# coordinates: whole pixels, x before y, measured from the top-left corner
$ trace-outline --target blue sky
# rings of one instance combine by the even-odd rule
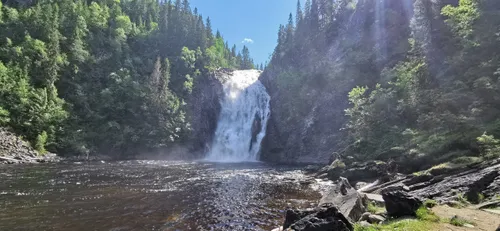
[[[246,0],[191,0],[191,9],[198,8],[198,12],[202,14],[204,18],[210,16],[214,32],[219,29],[225,40],[229,41],[230,46],[235,43],[240,51],[244,44],[249,47],[252,56],[257,63],[263,63],[268,60],[276,45],[277,41],[277,33],[280,24],[287,24],[289,12],[295,14],[296,8],[296,0],[254,0],[250,1]]]

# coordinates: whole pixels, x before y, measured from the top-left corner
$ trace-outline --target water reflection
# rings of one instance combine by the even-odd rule
[[[292,167],[284,167],[255,163],[223,164],[187,162],[141,161],[124,161],[108,163],[75,163],[28,166],[0,166],[0,230],[268,230],[282,224],[282,210],[288,206],[306,207],[320,196],[306,184],[301,184],[302,172]]]

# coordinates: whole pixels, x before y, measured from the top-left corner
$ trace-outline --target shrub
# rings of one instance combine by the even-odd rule
[[[434,200],[429,200],[431,199],[424,201],[423,205],[428,208],[432,208],[436,206],[437,206],[437,202]]]
[[[451,161],[453,164],[457,164],[470,165],[478,163],[482,161],[483,160],[479,157],[463,156],[462,157],[458,157],[454,159]]]
[[[474,225],[476,223],[467,220],[463,218],[456,216],[455,216],[450,219],[449,223],[455,226],[460,226],[460,227],[465,225],[466,224],[470,224]]]
[[[47,140],[48,136],[46,132],[44,130],[42,133],[38,135],[36,141],[35,145],[35,149],[42,155],[47,153],[45,147]]]

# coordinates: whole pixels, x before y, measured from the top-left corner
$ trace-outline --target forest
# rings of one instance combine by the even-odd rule
[[[317,150],[314,139],[323,139],[324,135],[314,135],[324,130],[324,134],[333,135],[321,144],[333,147],[327,151],[343,158],[352,157],[356,160],[396,160],[406,166],[413,165],[418,168],[448,161],[468,163],[494,159],[499,156],[500,145],[500,5],[497,0],[379,1],[350,1],[306,0],[304,8],[298,0],[295,16],[290,14],[288,24],[279,26],[278,42],[270,62],[263,75],[268,90],[281,93],[274,95],[273,116],[278,116],[276,133],[288,139],[283,146],[302,144],[292,150],[305,150],[302,156]],[[312,130],[308,138],[303,135],[296,139],[289,133],[294,129]],[[316,120],[312,124],[300,125],[310,114]],[[298,127],[283,131],[283,123]]]
[[[168,146],[173,143],[182,143],[190,134],[189,115],[189,97],[197,83],[218,68],[242,69],[253,69],[254,64],[247,47],[238,52],[235,44],[231,48],[219,31],[214,32],[209,17],[205,18],[196,9],[192,10],[188,0],[165,1],[147,0],[101,0],[97,1],[73,0],[52,1],[48,0],[32,1],[0,1],[0,127],[9,127],[43,154],[48,151],[71,155],[106,153],[124,156],[135,154],[139,150],[149,150]]]

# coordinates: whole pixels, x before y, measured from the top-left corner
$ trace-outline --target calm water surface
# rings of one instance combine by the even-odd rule
[[[77,231],[102,230],[124,231],[133,230],[269,230],[282,224],[284,209],[288,207],[308,207],[315,204],[320,196],[314,184],[306,184],[304,175],[298,168],[270,165],[259,163],[224,164],[191,162],[144,161],[120,161],[116,162],[67,163],[32,165],[0,166],[0,230],[73,230]]]

